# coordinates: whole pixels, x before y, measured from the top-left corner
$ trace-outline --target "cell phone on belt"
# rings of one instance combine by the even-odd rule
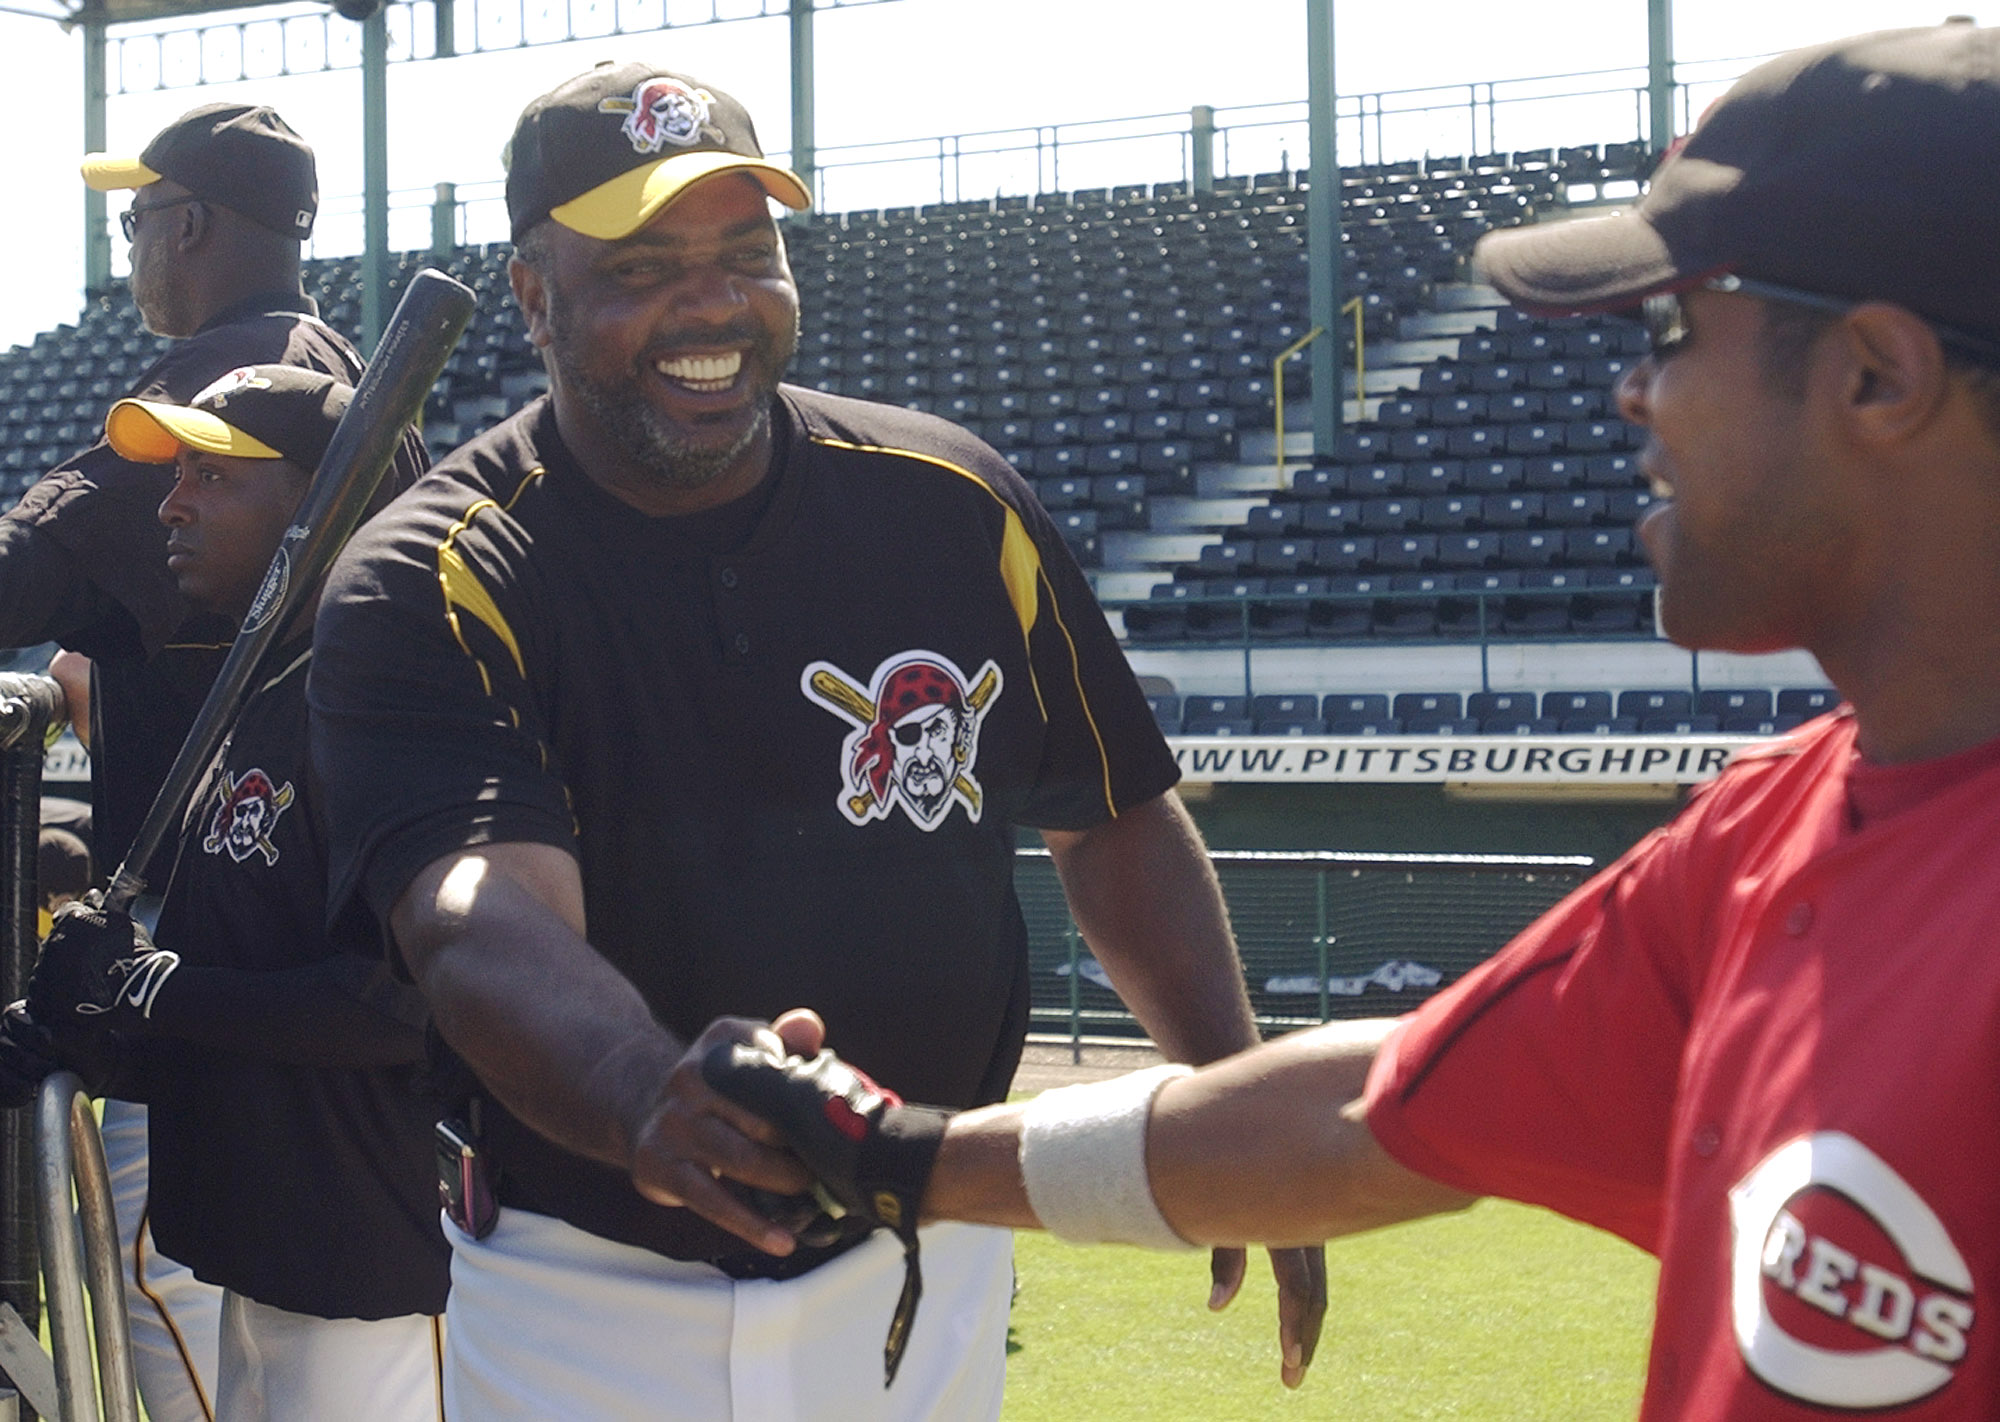
[[[495,1226],[498,1208],[485,1156],[480,1153],[472,1129],[461,1120],[446,1117],[435,1126],[435,1143],[441,1206],[448,1219],[472,1238],[484,1238]]]

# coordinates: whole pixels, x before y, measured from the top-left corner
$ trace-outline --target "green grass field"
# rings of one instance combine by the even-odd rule
[[[1004,1418],[1017,1422],[1201,1419],[1210,1422],[1285,1416],[1394,1422],[1410,1419],[1474,1419],[1478,1422],[1608,1422],[1635,1417],[1640,1395],[1656,1268],[1653,1259],[1612,1237],[1536,1209],[1488,1200],[1468,1211],[1337,1242],[1328,1248],[1330,1306],[1322,1345],[1304,1388],[1290,1394],[1278,1384],[1274,1288],[1258,1255],[1242,1296],[1221,1316],[1207,1312],[1207,1257],[1071,1247],[1034,1233],[1016,1236],[1017,1276]]]

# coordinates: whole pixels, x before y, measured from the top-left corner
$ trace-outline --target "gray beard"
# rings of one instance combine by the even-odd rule
[[[754,421],[736,442],[725,448],[695,445],[686,439],[648,403],[631,395],[629,387],[607,388],[586,378],[557,351],[565,383],[625,454],[661,486],[681,490],[700,489],[724,476],[769,428],[768,402],[761,406]]]
[[[660,487],[682,491],[701,489],[727,474],[770,428],[769,407],[779,379],[774,374],[757,393],[758,412],[741,437],[726,449],[694,444],[636,391],[631,380],[603,384],[588,377],[573,357],[574,341],[562,308],[551,302],[549,351],[565,384],[634,464],[647,472]]]

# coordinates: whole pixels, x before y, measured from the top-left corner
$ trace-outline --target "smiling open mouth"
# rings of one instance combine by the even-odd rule
[[[717,393],[730,389],[743,366],[742,352],[731,352],[725,355],[677,357],[655,361],[655,369],[658,374],[691,390],[702,393]]]

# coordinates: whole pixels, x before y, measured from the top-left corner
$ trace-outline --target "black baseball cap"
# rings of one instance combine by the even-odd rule
[[[607,61],[531,102],[523,111],[509,145],[506,194],[514,241],[548,216],[582,234],[611,241],[635,232],[694,182],[717,173],[739,171],[756,178],[770,196],[797,210],[811,206],[811,194],[797,174],[765,159],[748,112],[729,95],[698,80],[640,63],[612,64]]]
[[[1474,254],[1486,279],[1511,301],[1534,314],[1559,315],[1626,309],[1652,294],[1685,289],[1724,272],[1833,296],[1891,301],[1954,329],[2000,339],[2000,31],[1953,23],[1936,27],[1875,32],[1791,52],[1751,70],[1706,111],[1693,132],[1662,162],[1638,206],[1603,218],[1551,223],[1490,233]]]
[[[264,365],[236,368],[201,391],[187,404],[129,398],[114,403],[106,419],[106,438],[118,455],[138,463],[170,463],[183,447],[249,459],[286,460],[308,471],[315,471],[354,392],[352,387],[324,373],[294,366]]]
[[[231,209],[280,234],[302,240],[310,236],[319,201],[313,149],[268,106],[220,103],[197,107],[160,131],[137,158],[121,158],[97,152],[83,159],[82,174],[89,187],[101,191],[142,188],[166,177],[201,198]]]

